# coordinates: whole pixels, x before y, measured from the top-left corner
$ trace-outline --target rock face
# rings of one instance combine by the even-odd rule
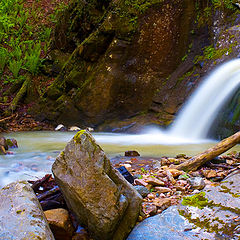
[[[36,196],[30,185],[25,181],[18,181],[10,184],[0,190],[0,239],[8,240],[20,240],[24,239],[33,240],[37,239],[42,240],[54,240],[53,236],[46,219]]]
[[[173,2],[168,0],[154,0],[130,2],[125,0],[115,1],[108,0],[100,2],[95,0],[83,1],[75,0],[61,16],[56,28],[54,42],[53,58],[59,60],[56,55],[62,56],[64,51],[71,54],[58,77],[48,89],[45,95],[49,103],[47,109],[45,103],[42,109],[47,118],[56,120],[65,124],[72,124],[77,123],[95,125],[101,123],[106,119],[125,118],[146,110],[150,107],[154,94],[164,83],[166,78],[177,66],[188,47],[189,39],[189,33],[194,16],[194,2],[186,0],[177,0]]]
[[[57,158],[53,165],[52,169],[55,179],[62,191],[69,208],[75,213],[80,223],[86,226],[95,239],[124,239],[134,226],[140,211],[140,206],[142,199],[135,189],[129,184],[119,172],[112,167],[109,160],[101,148],[97,144],[89,132],[82,130],[76,134],[72,140],[67,145],[65,149]]]
[[[240,191],[239,187],[240,175],[240,170],[225,178],[224,180],[219,186],[206,186],[202,197],[186,206],[181,205],[177,206],[171,206],[161,214],[147,219],[136,226],[127,239],[132,240],[144,239],[147,240],[164,239],[169,240],[174,239],[178,240],[185,239],[213,239],[211,240],[220,239],[240,239]],[[197,203],[199,207],[192,206]]]
[[[57,78],[46,91],[42,100],[33,112],[38,115],[41,120],[46,119],[67,125],[77,124],[81,127],[93,126],[105,131],[117,129],[121,131],[139,129],[141,125],[152,123],[167,125],[174,119],[175,114],[202,79],[218,64],[240,56],[239,25],[240,21],[238,8],[229,1],[224,1],[188,0],[155,0],[139,1],[121,0],[117,1],[105,0],[100,2],[95,0],[84,1],[80,0],[74,0],[60,16],[54,33],[53,48],[50,56],[55,63],[59,63],[61,70]],[[237,131],[240,127],[239,90],[229,105],[229,110],[217,119],[225,119],[219,124],[225,128],[219,135],[224,136],[230,135],[229,130]]]

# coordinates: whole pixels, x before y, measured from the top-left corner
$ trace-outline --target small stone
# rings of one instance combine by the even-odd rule
[[[173,191],[169,188],[165,187],[155,187],[155,191],[156,190],[160,193],[164,193],[171,192]]]
[[[146,181],[146,182],[154,186],[163,186],[166,184],[164,182],[154,177],[155,178],[150,177],[144,180]]]
[[[45,211],[44,213],[46,217],[50,227],[53,233],[56,240],[70,240],[73,234],[74,230],[73,225],[72,225],[68,211],[65,209],[60,208],[58,209],[54,209]]]
[[[217,172],[214,170],[204,170],[202,171],[204,176],[209,179],[209,178],[213,178],[217,176]]]
[[[55,131],[65,131],[66,129],[66,128],[63,124],[59,124],[55,129]]]
[[[183,192],[185,191],[185,187],[183,186],[177,185],[173,186],[177,189],[176,190]]]
[[[139,185],[138,185],[134,186],[134,187],[143,198],[147,196],[150,192],[146,187]]]
[[[167,158],[163,157],[165,158],[161,158],[161,164],[162,166],[166,165],[170,165],[170,162]]]
[[[146,196],[150,199],[154,199],[155,197],[156,196],[152,193],[150,193]]]
[[[188,183],[190,184],[193,189],[197,189],[200,190],[204,188],[206,184],[205,183],[203,178],[199,177],[194,177],[187,179]]]
[[[176,158],[187,158],[186,154],[178,154],[177,156],[176,154]]]
[[[136,185],[141,185],[145,187],[149,184],[148,183],[142,179],[135,179],[134,181]]]
[[[129,164],[123,164],[124,167],[128,170],[130,170],[132,166]]]
[[[172,175],[174,178],[184,174],[184,172],[173,168],[171,169],[170,167],[169,171]]]
[[[155,205],[151,204],[147,204],[143,206],[143,211],[146,215],[150,215],[151,216],[156,215],[157,211],[157,207]]]
[[[175,184],[176,182],[172,174],[169,170],[166,170],[166,173],[169,180],[172,184]]]
[[[125,151],[125,156],[128,157],[133,157],[140,156],[140,155],[137,151],[133,150],[134,151]]]
[[[171,163],[175,163],[177,160],[178,162],[180,161],[175,158],[168,158],[168,161]]]
[[[80,131],[82,129],[76,126],[73,126],[69,128],[69,131]]]
[[[86,130],[90,132],[93,132],[94,130],[94,128],[90,127],[86,127]]]
[[[169,198],[162,198],[164,199],[160,198],[157,198],[153,200],[153,204],[155,205],[162,210],[164,210],[170,206],[171,204],[171,199]]]

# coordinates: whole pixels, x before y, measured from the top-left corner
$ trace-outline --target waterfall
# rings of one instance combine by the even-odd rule
[[[167,132],[173,136],[177,136],[192,139],[201,139],[206,138],[209,131],[215,119],[217,114],[221,109],[226,102],[232,95],[235,89],[240,86],[240,59],[235,59],[222,65],[219,67],[205,79],[190,97],[185,104],[181,109],[174,122]]]

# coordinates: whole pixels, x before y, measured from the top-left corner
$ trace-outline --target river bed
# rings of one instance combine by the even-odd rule
[[[44,131],[40,132],[21,132],[5,134],[5,138],[14,138],[18,141],[19,149],[9,149],[14,153],[11,155],[0,155],[0,187],[16,180],[29,179],[35,180],[42,177],[47,173],[51,172],[51,167],[56,157],[64,148],[69,140],[74,136],[75,132],[63,132]],[[163,156],[173,157],[180,153],[186,154],[190,156],[197,154],[216,144],[216,141],[212,140],[201,140],[195,141],[171,137],[168,136],[155,131],[139,135],[118,134],[108,133],[93,133],[96,140],[110,158],[117,156],[124,156],[124,152],[130,150],[135,150],[139,152],[142,157],[150,157],[159,158]],[[240,147],[239,145],[232,150],[240,151]]]

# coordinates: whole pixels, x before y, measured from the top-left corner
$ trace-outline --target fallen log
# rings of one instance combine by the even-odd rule
[[[190,171],[194,171],[207,162],[211,160],[216,157],[225,152],[237,144],[239,144],[240,142],[240,131],[233,135],[223,140],[214,146],[215,147],[210,148],[204,152],[199,154],[195,156],[183,163],[177,166],[172,166],[175,168],[179,170]]]

